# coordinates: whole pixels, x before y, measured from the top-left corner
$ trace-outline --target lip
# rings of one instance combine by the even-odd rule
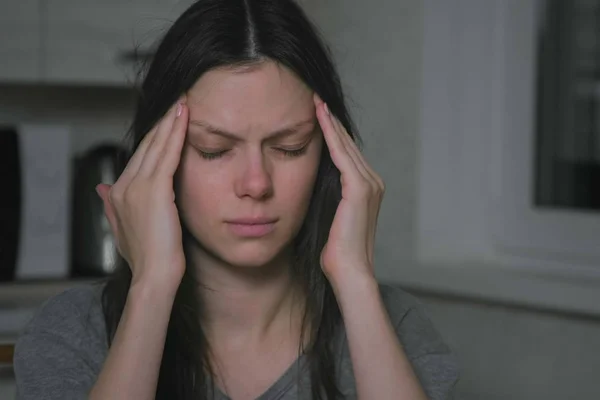
[[[227,223],[241,225],[250,225],[271,224],[277,222],[277,218],[261,217],[248,217],[246,218],[241,218],[229,220],[226,221]]]
[[[230,229],[235,235],[243,237],[261,237],[266,235],[273,231],[277,220],[276,218],[258,217],[251,218],[241,218],[225,221]]]

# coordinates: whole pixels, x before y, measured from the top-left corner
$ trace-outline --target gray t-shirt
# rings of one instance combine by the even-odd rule
[[[39,309],[18,340],[15,349],[14,365],[18,400],[70,400],[85,399],[100,372],[108,350],[101,301],[101,285],[87,285],[70,289],[50,299]],[[459,374],[455,358],[415,299],[400,289],[381,284],[380,290],[386,307],[399,338],[430,400],[450,399]],[[310,397],[310,380],[305,361],[302,355],[258,400],[302,400]],[[338,386],[347,399],[356,399],[355,381],[345,332],[341,330],[340,335],[335,339],[337,378]],[[215,400],[228,400],[225,395],[217,391]]]

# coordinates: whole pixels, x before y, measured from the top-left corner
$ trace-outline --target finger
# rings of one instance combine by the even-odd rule
[[[358,168],[366,179],[373,184],[375,189],[379,190],[383,190],[383,181],[379,175],[375,172],[366,159],[358,147],[355,142],[346,131],[343,127],[340,128],[345,130],[342,133],[342,136],[346,145],[348,151],[355,162]]]
[[[368,231],[370,232],[367,237],[367,260],[372,266],[373,262],[373,252],[376,229],[380,206],[381,195],[384,189],[382,180],[372,169],[358,148],[356,144],[342,124],[336,117],[332,116],[332,122],[353,161],[365,180],[371,187],[375,195],[372,199],[376,201],[370,205],[375,214],[368,220]]]
[[[118,180],[118,187],[126,188],[137,173],[139,169],[148,148],[154,137],[156,133],[158,124],[154,128],[147,133],[137,148],[134,152],[120,176]]]
[[[313,101],[315,105],[316,109],[318,109],[324,102],[319,95],[315,92],[313,95]]]
[[[115,212],[109,197],[109,194],[112,188],[111,185],[104,184],[100,184],[96,186],[96,190],[103,203],[104,208],[104,212],[106,216],[116,241],[118,241],[117,219]]]
[[[350,136],[345,128],[335,116],[332,116],[333,122],[343,138],[343,141],[349,153],[364,177],[375,184],[377,189],[382,190],[384,189],[384,183],[380,176],[375,172],[366,159],[351,136]]]
[[[380,200],[379,195],[380,191],[376,180],[369,171],[367,164],[355,143],[338,120],[336,126],[341,132],[342,139],[346,146],[346,148],[364,179],[367,184],[371,188],[368,192],[369,208],[375,213],[368,218],[367,227],[367,243],[366,241],[367,258],[368,262],[373,266],[373,255],[374,239],[379,211],[379,204]]]
[[[188,128],[189,109],[185,103],[181,103],[181,108],[180,115],[176,115],[172,131],[167,144],[160,164],[157,169],[157,173],[167,175],[171,177],[174,175],[180,163],[182,150]]]
[[[347,144],[350,152],[354,155],[354,159],[359,163],[364,170],[367,175],[368,173],[368,178],[373,181],[376,185],[378,189],[383,189],[384,185],[382,178],[377,174],[358,147],[355,142],[346,132],[345,136],[347,139]]]
[[[361,155],[360,155],[357,147],[352,139],[347,132],[347,131],[341,123],[335,116],[331,115],[332,123],[344,146],[350,157],[354,163],[357,169],[366,180],[371,180],[372,178],[361,160]]]
[[[380,192],[383,190],[383,181],[379,175],[373,170],[350,135],[339,120],[335,117],[333,117],[334,124],[340,134],[348,152],[353,160],[356,164],[358,169],[362,172],[364,177],[372,184],[374,189]]]
[[[350,157],[340,136],[337,132],[330,117],[329,112],[325,103],[317,103],[317,98],[315,98],[317,117],[322,130],[324,139],[328,147],[331,158],[335,166],[339,169],[342,174],[346,174],[352,176],[357,172],[356,167]]]
[[[139,170],[139,173],[145,176],[150,176],[155,170],[159,162],[160,156],[163,152],[165,146],[170,135],[179,105],[179,100],[168,111],[159,124],[154,139],[150,145],[145,155]]]
[[[327,116],[330,120],[335,132],[339,137],[341,142],[352,161],[355,167],[364,179],[370,180],[371,178],[369,174],[362,163],[358,159],[356,153],[352,151],[351,147],[348,142],[352,142],[353,146],[351,146],[357,148],[354,143],[341,123],[335,116],[328,111],[327,106],[316,92],[313,97],[314,99],[315,105],[317,108],[321,107],[325,108]]]
[[[377,190],[377,184],[365,166],[365,162],[363,162],[363,158],[354,142],[341,122],[331,113],[330,118],[333,126],[351,160],[362,179],[362,185],[368,185],[371,190]]]
[[[372,252],[373,242],[372,242],[376,228],[376,223],[378,219],[380,195],[383,193],[383,182],[370,166],[356,145],[339,120],[334,117],[334,121],[336,126],[341,132],[342,137],[348,151],[355,162],[358,168],[369,183],[374,191],[376,201],[375,214],[374,218],[370,219],[370,228],[373,232],[373,236],[369,236],[369,241],[368,246],[369,252],[368,256],[370,261],[372,262]]]

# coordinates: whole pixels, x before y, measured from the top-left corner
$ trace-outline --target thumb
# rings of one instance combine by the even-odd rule
[[[96,186],[96,191],[101,199],[104,201],[105,199],[108,200],[108,194],[111,188],[111,185],[101,183]]]
[[[101,183],[96,186],[96,191],[98,195],[102,201],[105,209],[105,211],[111,211],[112,215],[113,213],[112,206],[110,200],[110,196],[111,185]]]
[[[96,187],[96,191],[98,195],[101,199],[103,203],[104,207],[104,212],[112,229],[113,233],[116,239],[117,231],[117,224],[115,212],[110,200],[109,195],[111,189],[111,185],[105,184],[98,184]]]

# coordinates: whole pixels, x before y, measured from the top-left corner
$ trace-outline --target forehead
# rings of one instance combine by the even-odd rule
[[[315,116],[314,104],[312,98],[313,92],[293,73],[285,67],[269,61],[243,68],[224,68],[211,70],[204,74],[188,92],[188,103],[191,120],[203,120],[240,134],[251,134],[269,131],[279,126],[308,119]]]

